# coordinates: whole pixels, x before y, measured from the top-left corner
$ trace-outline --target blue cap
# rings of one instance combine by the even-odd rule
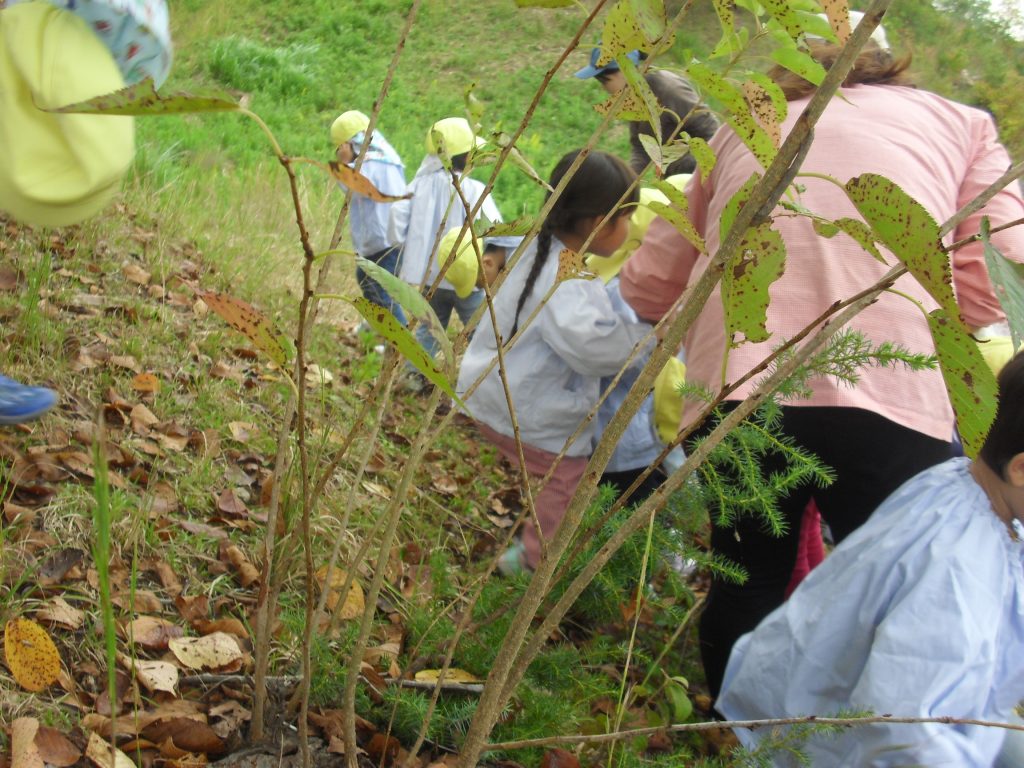
[[[619,71],[620,67],[615,59],[611,59],[608,63],[603,66],[597,66],[597,62],[601,55],[601,47],[595,47],[592,51],[589,65],[581,69],[575,73],[576,78],[587,79],[603,73],[608,73]],[[635,64],[639,64],[640,60],[640,52],[637,50],[632,50],[625,56]]]

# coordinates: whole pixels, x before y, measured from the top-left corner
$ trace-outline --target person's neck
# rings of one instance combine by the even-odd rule
[[[554,229],[553,234],[565,247],[580,253],[582,248],[587,239],[570,230],[560,229]]]
[[[1016,538],[1017,534],[1013,527],[1014,516],[1005,495],[1006,482],[981,459],[973,459],[968,470],[988,498],[995,514],[1006,526],[1012,537]]]

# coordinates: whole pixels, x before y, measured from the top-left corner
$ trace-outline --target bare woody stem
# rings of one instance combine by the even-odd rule
[[[723,728],[752,730],[787,725],[813,725],[847,727],[880,724],[924,724],[929,723],[988,727],[1014,731],[1024,731],[1024,725],[948,716],[930,717],[900,717],[888,715],[849,718],[812,716],[738,721],[712,721],[695,723],[675,724],[659,727],[651,727],[590,735],[559,736],[497,743],[486,746],[486,751],[509,750],[544,747],[559,744],[586,744],[605,743],[667,732],[677,733],[715,730]]]

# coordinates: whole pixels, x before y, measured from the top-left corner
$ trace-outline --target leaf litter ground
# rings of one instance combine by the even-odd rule
[[[283,375],[209,312],[199,292],[232,290],[193,244],[170,238],[121,207],[98,228],[40,232],[0,219],[0,308],[8,376],[54,387],[60,395],[60,406],[38,422],[0,431],[3,490],[0,524],[0,619],[25,631],[29,620],[53,639],[61,659],[53,684],[9,661],[0,671],[0,720],[9,724],[5,762],[15,768],[34,765],[36,752],[52,765],[97,764],[97,741],[116,729],[122,750],[138,763],[195,766],[215,760],[256,761],[244,735],[251,716],[252,641],[249,622],[260,584],[260,546],[267,517],[279,411],[288,392]],[[439,545],[447,550],[449,562],[470,575],[489,559],[521,508],[515,479],[463,420],[457,419],[447,438],[426,456],[387,576],[389,588],[378,604],[379,627],[362,667],[371,698],[401,677],[430,679],[422,659],[400,668],[405,653],[402,602],[420,600],[433,589],[428,555]],[[319,564],[338,535],[351,537],[351,551],[385,504],[421,418],[422,403],[406,395],[385,415],[381,441],[354,496],[360,509],[349,531],[339,532],[337,518],[326,512],[317,522]],[[370,393],[380,362],[369,339],[345,323],[328,327],[312,350],[321,374],[313,391],[324,424],[349,411]],[[108,696],[96,573],[91,553],[92,445],[99,438],[109,467],[115,519],[110,574],[118,629],[117,701]],[[295,683],[303,611],[301,579],[286,579],[276,629],[271,704],[277,746],[295,759],[294,717],[286,708]],[[362,565],[345,595],[346,572],[319,570],[318,587],[329,589],[328,608],[342,625],[361,614],[368,570]],[[406,754],[383,723],[360,720],[360,747],[368,764],[390,763]],[[321,740],[317,763],[341,763],[340,713],[327,696],[312,721]],[[328,509],[346,500],[355,468],[342,463]],[[337,446],[340,432],[315,428],[325,457]],[[19,674],[47,684],[34,695],[18,684]],[[422,766],[446,754],[428,748],[419,759]],[[462,670],[456,685],[474,685],[476,677]],[[274,319],[287,329],[288,305]],[[612,705],[602,699],[593,706],[598,715]],[[624,605],[621,631],[631,616]]]

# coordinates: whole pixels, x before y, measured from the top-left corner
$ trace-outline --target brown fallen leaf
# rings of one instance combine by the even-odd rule
[[[224,632],[216,632],[199,638],[189,637],[181,637],[170,640],[168,646],[178,661],[191,670],[219,670],[243,659],[243,654],[235,637]]]
[[[114,366],[127,369],[137,373],[140,371],[141,367],[139,363],[134,356],[128,355],[115,355],[110,357],[110,361]]]
[[[244,723],[251,719],[251,712],[237,701],[230,699],[210,707],[209,716],[218,721],[211,725],[215,733],[221,738],[226,740],[234,733],[238,732]]]
[[[187,718],[175,718],[156,722],[143,729],[142,736],[155,743],[161,744],[168,739],[172,740],[175,747],[186,752],[193,753],[220,754],[225,750],[225,743],[208,724]]]
[[[128,671],[133,671],[137,680],[151,692],[161,691],[173,694],[177,693],[176,688],[179,676],[178,669],[175,665],[167,661],[134,659],[127,655],[118,653],[118,660]]]
[[[206,595],[189,596],[179,595],[175,598],[175,604],[181,616],[193,626],[198,621],[204,620],[208,617],[209,611],[209,597]]]
[[[81,628],[85,620],[85,613],[75,608],[60,596],[55,596],[46,602],[40,610],[36,612],[35,616],[38,621],[54,626],[54,625],[73,630]]]
[[[151,274],[140,266],[130,263],[128,263],[122,266],[122,273],[129,282],[144,286],[150,283],[151,278]]]
[[[244,503],[240,500],[233,490],[229,488],[221,492],[217,498],[217,509],[222,513],[229,516],[242,517],[248,515],[248,510]]]
[[[140,373],[133,377],[131,383],[132,388],[137,392],[145,394],[149,394],[158,393],[161,388],[161,381],[155,374],[148,373]]]
[[[16,618],[6,622],[4,634],[5,657],[7,665],[18,684],[27,690],[35,692],[44,690],[57,680],[61,669],[60,657],[56,647],[46,630],[36,622],[22,618]]]
[[[211,621],[203,620],[198,620],[193,623],[194,628],[202,635],[207,635],[216,632],[223,632],[247,640],[250,636],[245,626],[239,619],[230,617]]]
[[[558,748],[547,750],[544,755],[541,762],[541,768],[581,768],[579,759],[572,753],[564,749]]]
[[[11,727],[11,739],[12,751],[11,768],[44,768],[44,761],[35,742],[35,738],[39,728],[39,722],[35,718],[27,717],[21,717],[14,720]]]
[[[148,570],[153,570],[157,575],[162,585],[167,593],[172,596],[180,595],[182,588],[181,582],[171,566],[165,560],[157,558],[150,562]]]
[[[57,729],[41,725],[35,736],[35,744],[45,764],[59,768],[68,768],[76,764],[82,756],[82,751]]]
[[[184,630],[180,627],[165,619],[152,616],[142,616],[128,623],[124,628],[124,635],[136,644],[151,650],[163,650],[168,648],[171,640],[181,638],[184,634]]]
[[[238,546],[221,541],[220,559],[232,565],[236,571],[239,583],[244,589],[260,581],[260,573]]]

